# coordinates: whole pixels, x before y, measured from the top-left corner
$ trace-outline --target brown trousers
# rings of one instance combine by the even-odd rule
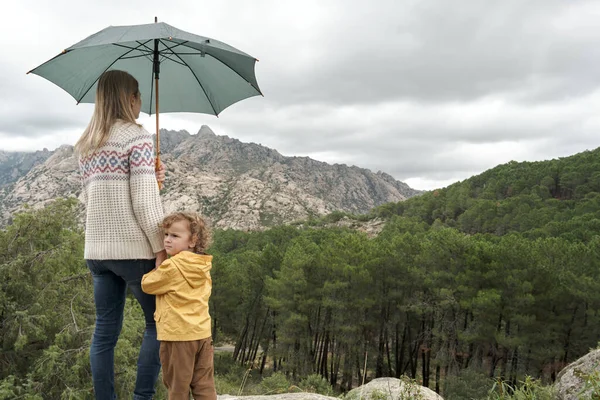
[[[190,389],[195,400],[216,400],[217,398],[214,381],[213,348],[212,337],[204,339],[192,341],[160,341],[160,356],[163,372],[163,382],[168,390],[168,400],[189,400]]]

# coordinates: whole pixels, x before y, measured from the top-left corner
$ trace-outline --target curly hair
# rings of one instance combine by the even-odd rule
[[[174,223],[180,221],[187,221],[191,235],[192,240],[195,239],[195,245],[193,249],[193,253],[201,254],[205,252],[212,242],[212,236],[207,223],[198,213],[192,212],[176,212],[165,217],[160,225],[163,230],[167,229]]]

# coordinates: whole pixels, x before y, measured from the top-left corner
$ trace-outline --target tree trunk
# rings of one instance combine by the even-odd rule
[[[313,363],[317,363],[318,357],[316,353],[317,353],[320,339],[319,330],[319,325],[321,310],[321,306],[319,306],[317,310],[316,322],[315,325],[316,325],[314,331],[314,339],[311,350],[311,354],[313,357]],[[310,330],[310,325],[309,327],[309,332]]]
[[[387,360],[388,372],[387,376],[391,377],[394,376],[392,367],[392,363],[390,351],[389,338],[389,334],[388,329],[386,326],[385,333],[384,341],[385,343]]]
[[[246,347],[247,349],[247,353],[245,348],[243,354],[242,364],[244,364],[248,362],[254,362],[251,359],[252,350],[253,350],[257,327],[257,318],[255,318],[253,323],[252,332],[249,343]]]
[[[355,356],[356,361],[357,373],[357,385],[360,386],[362,385],[362,380],[363,382],[361,371],[361,361],[359,355],[359,353],[356,353],[356,358]]]
[[[344,355],[343,353],[344,363],[342,377],[341,387],[346,389],[346,391],[350,391],[352,388],[352,377],[353,373],[352,368],[352,355],[351,350],[349,345],[345,345],[344,348]]]
[[[329,345],[330,341],[329,336],[329,331],[327,331],[325,335],[325,338],[323,348],[321,355],[321,361],[320,365],[319,370],[320,375],[324,377],[326,379],[328,379],[328,369],[327,365],[329,349]]]
[[[433,316],[432,314],[429,329],[426,328],[426,322],[424,318],[422,321],[423,340],[422,353],[422,367],[423,387],[429,387],[430,375],[431,344],[431,333],[433,329]]]
[[[516,385],[517,381],[517,370],[519,358],[519,356],[518,347],[514,352],[512,357],[511,358],[509,377],[509,380],[513,386]]]
[[[422,386],[427,387],[429,387],[429,370],[430,352],[428,348],[423,348],[422,353],[421,351],[422,359],[422,375],[423,381]]]
[[[474,354],[475,348],[474,349],[474,344],[471,340],[471,342],[469,342],[468,350],[468,354],[466,358],[466,360],[464,364],[464,368],[468,368],[471,362],[474,358]],[[467,317],[470,316],[470,322],[473,322],[474,317],[471,311],[467,311],[465,315],[465,322],[464,329],[466,332],[467,326]]]
[[[428,387],[428,374],[429,376],[427,365],[427,356],[428,352],[427,345],[425,327],[425,322],[424,317],[421,321],[421,330],[422,344],[419,348],[421,353],[422,369],[422,380],[423,386]]]
[[[263,353],[260,370],[260,375],[262,376],[266,363],[269,347],[270,340],[267,340],[265,349],[263,349]],[[274,361],[275,363],[275,357],[273,357]]]
[[[217,332],[218,320],[216,317],[212,319],[213,323],[213,326],[211,334],[212,340],[214,344],[218,339],[217,336]],[[214,305],[213,308],[211,311],[212,314],[217,315],[216,311],[214,309]]]
[[[376,366],[375,377],[378,378],[383,376],[383,369],[384,351],[385,347],[384,346],[384,329],[385,325],[383,312],[382,311],[379,333],[378,344],[378,348],[376,360]]]
[[[252,360],[255,360],[257,355],[258,349],[260,345],[260,340],[262,339],[264,332],[269,316],[270,312],[269,308],[268,307],[264,318],[263,323],[258,334],[255,344],[254,343],[253,353],[251,357]],[[264,350],[262,351],[266,353],[266,350],[262,349]]]
[[[395,329],[395,373],[394,377],[399,378],[403,372],[402,364],[404,357],[404,343],[406,331],[406,324],[403,330],[402,340],[400,343],[399,335],[400,323],[397,321]]]
[[[507,366],[509,354],[511,350],[504,346],[500,347],[499,345],[499,351],[501,352],[500,361],[500,378],[505,380],[507,376]],[[505,323],[505,336],[507,339],[510,335],[510,319],[507,319]]]
[[[330,383],[332,387],[336,387],[341,361],[341,353],[339,344],[334,337],[332,340],[332,347],[331,368]]]
[[[276,328],[274,323],[273,326],[272,336],[273,344],[273,372],[277,372],[278,371],[277,352],[277,348],[276,343],[277,345],[277,341]]]
[[[495,374],[495,370],[498,362],[498,354],[500,350],[499,345],[497,342],[492,345],[492,359],[490,365],[490,369],[489,376],[490,378],[494,378]],[[498,334],[501,330],[501,328],[502,318],[503,318],[502,313],[499,316],[497,326],[497,330]]]
[[[418,344],[411,345],[411,341],[412,337],[411,332],[410,325],[407,325],[407,334],[406,341],[408,349],[408,360],[405,368],[410,368],[410,375],[413,379],[416,378],[417,363],[418,351]]]
[[[566,335],[563,346],[564,351],[563,355],[562,360],[563,363],[567,363],[568,358],[569,356],[570,338],[572,330],[576,317],[578,309],[579,306],[576,304],[571,314],[571,318],[570,323],[567,330]]]
[[[246,339],[249,326],[249,317],[247,316],[244,327],[240,335],[240,337],[236,343],[233,354],[233,360],[236,361],[239,359],[240,352],[242,348],[245,344]]]

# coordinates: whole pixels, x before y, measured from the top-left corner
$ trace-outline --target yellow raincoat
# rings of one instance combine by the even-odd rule
[[[208,338],[211,334],[211,320],[208,303],[212,288],[212,280],[209,272],[212,266],[212,256],[196,254],[188,251],[183,251],[164,262],[156,269],[144,275],[141,283],[143,291],[149,294],[156,295],[156,311],[154,315],[157,327],[157,339],[163,341],[190,341]]]

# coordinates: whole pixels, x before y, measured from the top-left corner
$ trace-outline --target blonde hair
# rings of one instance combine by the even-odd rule
[[[136,118],[133,111],[130,100],[132,95],[137,97],[140,96],[138,81],[127,72],[118,70],[111,70],[103,73],[99,79],[96,94],[94,112],[87,127],[75,145],[75,149],[79,154],[84,155],[92,152],[100,147],[107,141],[109,134],[111,128],[115,123],[119,119],[129,123],[136,124]]]
[[[210,230],[206,222],[200,216],[200,215],[194,212],[176,212],[165,217],[160,225],[163,230],[168,229],[173,223],[181,221],[187,221],[189,230],[191,234],[191,239],[196,242],[192,252],[199,254],[204,253],[206,249],[210,246],[212,239]]]

